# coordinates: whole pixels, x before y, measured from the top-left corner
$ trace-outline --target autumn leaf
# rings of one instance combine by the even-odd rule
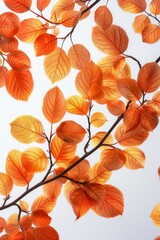
[[[106,136],[107,132],[105,132],[99,131],[101,132],[97,132],[94,136],[93,134],[91,141],[94,146],[97,146],[102,140],[105,136]],[[113,143],[113,138],[111,134],[110,133],[104,141],[103,144],[109,145]],[[104,146],[100,147],[101,149],[105,148],[105,146],[103,147]]]
[[[37,7],[39,11],[42,11],[49,5],[51,0],[37,0]]]
[[[94,16],[95,21],[99,28],[100,27],[102,30],[106,30],[112,23],[113,19],[112,15],[110,11],[107,7],[106,5],[101,5],[103,6],[99,6],[96,10]]]
[[[46,33],[39,35],[34,42],[34,48],[36,55],[36,56],[47,55],[49,54],[56,48],[57,44],[57,37],[54,35]]]
[[[139,109],[140,115],[140,125],[145,129],[149,131],[153,131],[157,126],[159,122],[158,115],[155,109],[150,106],[143,106]]]
[[[157,112],[159,116],[160,114],[160,91],[159,91],[154,94],[151,102],[148,103],[152,105],[150,106],[153,107]]]
[[[27,144],[27,143],[36,142],[41,142],[41,143],[45,142],[45,139],[43,135],[44,133],[44,129],[42,123],[36,118],[30,115],[23,115],[18,117],[10,123],[11,129],[11,133],[14,138],[18,141]]]
[[[83,140],[85,136],[86,132],[86,131],[82,126],[75,122],[71,120],[65,120],[67,121],[63,121],[56,130],[56,133],[59,138],[66,142],[70,144],[77,144]]]
[[[10,38],[14,37],[14,36],[18,31],[20,26],[20,22],[18,16],[15,14],[11,12],[5,12],[0,15],[0,35],[6,38]]]
[[[118,3],[121,8],[125,11],[135,14],[135,13],[139,13],[145,11],[147,5],[145,0],[128,0],[130,1],[126,0],[117,0]]]
[[[149,5],[149,8],[151,12],[155,15],[156,15],[160,14],[160,7],[159,0],[152,0]]]
[[[124,113],[126,109],[126,107],[123,101],[119,100],[115,100],[113,101],[108,101],[107,104],[107,108],[111,114],[112,114],[116,116],[118,116]]]
[[[140,114],[138,109],[134,108],[130,108],[126,110],[124,114],[123,121],[124,126],[126,131],[130,131],[136,128],[137,128],[140,123]]]
[[[51,218],[45,211],[41,210],[35,210],[37,211],[33,211],[31,215],[31,217],[33,224],[37,227],[44,227],[49,225],[51,221]]]
[[[59,195],[60,195],[62,188],[62,183],[58,180],[60,179],[53,181],[52,181],[44,185],[43,186],[43,191],[46,196],[48,196],[48,197],[52,202],[56,202]],[[48,180],[54,177],[54,175],[50,175],[46,180]]]
[[[126,158],[125,166],[129,169],[134,170],[141,168],[144,168],[145,160],[145,155],[142,150],[138,149],[140,148],[131,147],[129,148],[127,148],[123,150],[124,154]]]
[[[116,79],[112,78],[111,79],[109,78],[105,79],[104,79],[102,83],[103,96],[102,101],[102,102],[101,103],[101,98],[100,101],[100,103],[104,104],[102,103],[107,103],[108,101],[119,100],[117,99],[121,97],[121,94],[118,88],[118,85]],[[99,103],[99,98],[98,101]]]
[[[154,223],[157,227],[160,227],[160,203],[159,203],[155,205],[150,214],[150,217]]]
[[[89,162],[85,159],[77,165],[68,172],[68,176],[72,179],[76,180],[77,181],[83,182],[88,181],[89,177],[90,170],[90,166]]]
[[[71,68],[70,64],[69,59],[64,50],[58,47],[56,47],[53,52],[46,56],[45,55],[44,62],[44,66],[45,72],[47,76],[50,80],[53,84],[54,83],[66,77],[70,71],[71,69]]]
[[[6,222],[4,218],[2,217],[0,217],[0,233],[3,232],[4,229],[6,225]]]
[[[52,88],[49,90],[48,90],[43,99],[43,101],[42,110],[44,115],[49,122],[53,124],[58,122],[62,119],[66,112],[66,104],[64,96],[62,92],[59,87],[55,86],[57,87]]]
[[[14,37],[10,38],[1,38],[0,41],[0,49],[4,52],[11,52],[18,49],[18,44],[19,46],[18,40]]]
[[[19,222],[20,226],[23,231],[28,230],[32,225],[32,221],[31,216],[27,215],[25,215],[21,217]]]
[[[75,10],[70,10],[62,12],[60,22],[63,26],[68,27],[74,27],[77,23],[79,19],[80,15],[80,12]]]
[[[66,100],[66,104],[67,112],[74,114],[80,115],[84,115],[88,113],[89,107],[89,102],[80,96],[76,95],[75,95],[68,97]]]
[[[6,196],[8,196],[12,190],[13,186],[13,182],[11,177],[8,175],[4,173],[0,172],[0,194]]]
[[[136,16],[132,25],[133,28],[136,33],[142,33],[142,32],[147,26],[150,22],[150,21],[149,17],[144,14],[139,14],[141,15]]]
[[[148,24],[144,29],[142,32],[142,38],[143,42],[151,44],[156,42],[160,40],[160,27],[157,25],[152,23],[148,23]]]
[[[101,112],[96,112],[92,114],[91,117],[91,123],[94,127],[98,127],[97,128],[102,126],[106,123],[107,119],[105,115],[106,114],[104,114]]]
[[[14,70],[19,71],[23,71],[27,70],[31,67],[31,63],[29,58],[23,51],[19,50],[14,50],[16,51],[13,51],[7,55],[7,59],[9,64]]]
[[[42,240],[40,239],[51,240],[59,240],[59,236],[57,232],[54,228],[50,226],[45,226],[47,227],[38,227],[33,229],[33,232],[36,240]]]
[[[0,66],[0,87],[6,86],[5,85],[5,78],[6,74],[8,71],[7,67],[3,66]]]
[[[98,163],[95,163],[91,169],[90,174],[90,182],[93,182],[103,184],[110,179],[112,172],[107,170],[103,165],[101,162],[96,162]]]
[[[18,13],[23,13],[29,10],[31,6],[32,2],[32,0],[17,0],[13,2],[12,0],[4,0],[5,5],[11,10]]]
[[[19,203],[22,210],[22,211],[27,212],[28,212],[29,208],[29,204],[25,201],[21,200],[20,201]]]
[[[41,210],[45,212],[46,213],[50,213],[53,209],[55,205],[55,201],[53,201],[46,195],[43,194],[35,198],[33,202],[31,207],[31,211],[34,212],[38,210],[40,211]]]
[[[18,232],[19,232],[20,228],[18,222],[18,214],[16,213],[12,214],[8,217],[8,218],[6,222],[5,229],[6,233],[11,234]]]

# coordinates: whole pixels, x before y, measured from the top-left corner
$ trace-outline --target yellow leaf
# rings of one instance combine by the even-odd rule
[[[89,107],[89,102],[83,98],[77,95],[72,95],[74,96],[71,96],[66,99],[66,103],[67,111],[70,113],[79,115],[83,115],[87,114]]]
[[[107,119],[105,115],[101,112],[96,112],[92,114],[91,117],[91,124],[96,127],[100,127],[104,125],[106,123]]]
[[[110,179],[112,172],[107,170],[103,165],[101,162],[97,162],[91,169],[90,174],[90,183],[91,181],[93,182],[103,184]]]
[[[147,26],[150,22],[150,21],[149,17],[144,14],[142,14],[135,17],[135,18],[132,26],[135,32],[138,33],[142,33],[142,31],[143,31],[146,26],[147,28]]]
[[[130,147],[132,148],[127,148],[123,150],[124,154],[126,158],[125,166],[129,169],[135,170],[140,168],[144,168],[145,159],[145,155],[142,151],[142,150],[139,149],[134,147],[135,148]]]
[[[7,197],[10,193],[13,187],[13,182],[10,176],[4,173],[0,172],[0,194],[5,196]]]
[[[156,204],[151,212],[150,217],[156,226],[160,227],[160,203],[159,203],[157,204]]]
[[[91,141],[94,146],[98,146],[96,145],[99,144],[100,141],[104,138],[107,133],[105,132],[98,132],[92,137]],[[109,145],[113,143],[113,139],[112,135],[109,134],[108,136],[103,143],[104,144]],[[102,145],[101,149],[105,149],[107,147],[103,146]]]

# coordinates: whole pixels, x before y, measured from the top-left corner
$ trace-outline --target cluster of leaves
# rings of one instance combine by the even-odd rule
[[[51,220],[50,213],[54,208],[63,186],[66,198],[72,206],[77,219],[81,217],[91,209],[97,214],[106,218],[122,215],[124,207],[123,193],[114,186],[106,184],[113,172],[124,166],[132,170],[143,168],[145,163],[145,155],[138,146],[142,144],[159,123],[160,107],[160,92],[158,91],[160,83],[160,77],[159,56],[156,60],[143,65],[134,57],[126,53],[130,39],[122,27],[113,24],[113,16],[107,5],[99,5],[94,13],[95,23],[92,32],[92,40],[95,47],[106,55],[96,63],[91,59],[90,53],[87,48],[80,44],[73,44],[72,35],[79,21],[88,17],[91,9],[101,0],[91,1],[60,0],[52,7],[51,16],[48,20],[42,12],[50,5],[51,0],[36,0],[38,14],[31,9],[32,0],[4,0],[5,5],[14,12],[8,12],[0,14],[0,39],[1,59],[0,76],[1,86],[5,85],[10,95],[19,100],[27,100],[33,90],[33,80],[29,69],[31,65],[29,57],[22,51],[18,49],[18,41],[33,43],[36,56],[46,55],[44,59],[44,69],[50,81],[54,83],[66,77],[73,67],[78,70],[75,80],[75,84],[78,94],[65,98],[60,88],[56,86],[47,91],[43,99],[42,112],[51,127],[49,136],[47,135],[42,122],[38,119],[31,115],[21,115],[10,123],[12,136],[18,141],[25,144],[35,143],[42,144],[47,144],[47,153],[40,147],[30,147],[21,152],[15,148],[8,153],[6,160],[6,173],[0,173],[0,194],[4,196],[4,201],[0,209],[3,210],[17,205],[18,213],[12,215],[6,220],[0,216],[0,231],[5,233],[0,239],[6,240],[10,239],[14,240],[31,239],[39,240],[44,239],[58,240],[59,236],[55,229],[50,226]],[[158,25],[150,23],[149,17],[158,22],[159,6],[157,0],[153,0],[150,4],[151,14],[146,12],[146,0],[137,0],[125,1],[117,0],[120,7],[128,12],[135,13],[144,12],[146,17],[140,15],[136,17],[133,26],[134,30],[142,34],[142,40],[148,43],[154,43],[160,39],[160,29]],[[103,112],[93,112],[95,104],[103,105],[115,117],[115,121],[107,131],[94,131],[105,124],[107,119]],[[63,120],[66,113],[85,117],[88,125],[84,127],[72,120]],[[41,186],[43,193],[35,198],[31,205],[22,199],[27,195]],[[137,73],[137,79],[133,79],[130,66],[127,62],[128,58],[136,61],[140,69]],[[13,186],[26,187],[25,191],[15,199],[11,200]],[[100,148],[100,156],[95,165],[91,165],[87,158]],[[16,13],[23,13],[29,11],[37,18],[31,18],[20,21]],[[69,36],[71,40],[71,46],[67,53],[64,49],[64,42]],[[39,172],[43,174],[41,181],[34,183],[33,178],[35,174]],[[150,215],[158,226],[160,218],[155,214],[157,207]],[[84,151],[81,157],[77,155],[77,149],[79,145]],[[64,37],[60,36],[61,28],[69,29]],[[9,64],[10,70],[4,64]],[[61,43],[61,47],[57,44]]]

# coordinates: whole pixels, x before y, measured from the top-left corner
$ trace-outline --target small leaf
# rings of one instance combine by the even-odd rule
[[[29,58],[23,51],[19,50],[14,50],[16,51],[13,51],[7,55],[7,59],[9,64],[14,70],[19,71],[23,71],[27,70],[31,67],[31,63]]]
[[[12,0],[4,0],[4,2],[9,9],[13,11],[18,13],[22,13],[28,11],[30,9],[32,2],[32,0],[17,0],[13,2]]]
[[[91,169],[90,174],[90,182],[93,182],[103,184],[110,179],[112,172],[107,170],[103,165],[101,162],[97,162],[96,165],[95,163]]]
[[[92,114],[91,117],[91,123],[94,127],[98,127],[97,128],[102,126],[106,123],[107,119],[105,115],[101,112],[96,112]]]
[[[51,0],[37,0],[37,7],[39,11],[42,11],[49,5]]]
[[[1,35],[6,38],[10,38],[14,37],[14,36],[18,31],[20,26],[20,22],[18,16],[15,14],[11,12],[5,12],[0,15],[0,35]]]
[[[80,115],[84,115],[88,113],[89,107],[89,102],[83,98],[77,95],[75,95],[68,97],[66,100],[66,104],[67,112],[74,114]]]
[[[21,217],[19,222],[20,226],[23,231],[28,230],[32,225],[32,221],[31,216],[26,215]]]
[[[126,158],[125,166],[129,169],[134,170],[141,168],[144,168],[145,160],[145,155],[142,151],[142,150],[139,149],[134,147],[130,147],[132,148],[127,148],[123,150],[124,154]]]
[[[160,7],[159,0],[152,0],[150,3],[149,7],[151,12],[155,15],[156,15],[160,14]]]
[[[153,131],[157,126],[159,122],[158,115],[155,109],[149,106],[143,106],[139,109],[140,113],[140,125],[145,129],[149,131]]]
[[[80,12],[75,10],[70,10],[62,12],[60,22],[63,26],[68,27],[74,27],[77,23],[79,19],[80,15]]]
[[[141,15],[136,16],[132,25],[133,28],[136,33],[142,33],[142,31],[143,31],[146,26],[147,28],[147,26],[150,22],[150,21],[149,17],[144,14],[139,14]]]
[[[85,159],[77,165],[68,172],[68,176],[72,179],[74,179],[74,180],[83,182],[88,181],[89,177],[90,170],[90,166],[89,162]]]
[[[145,0],[128,0],[130,1],[126,0],[117,0],[120,7],[125,11],[135,14],[135,13],[139,13],[145,11],[147,5]]]
[[[57,44],[57,37],[51,34],[45,33],[40,35],[36,38],[36,39],[34,43],[34,48],[36,55],[36,56],[47,55],[49,54],[56,48]]]
[[[116,100],[121,97],[121,94],[118,88],[118,85],[116,79],[112,78],[111,79],[109,78],[105,79],[104,79],[102,84],[102,88],[104,96],[103,97],[102,104],[104,103],[108,103],[106,102]],[[101,104],[101,99],[100,102]]]
[[[41,210],[47,213],[50,213],[53,209],[55,205],[55,201],[51,201],[50,198],[43,194],[39,196],[35,198],[35,199],[32,204],[31,209],[32,212],[34,212],[38,210]]]
[[[160,227],[160,203],[159,203],[155,205],[150,214],[150,217],[154,223],[157,227]]]
[[[107,133],[108,132],[97,132],[94,136],[93,134],[91,141],[94,146],[97,146],[100,142],[105,136]],[[111,134],[109,134],[103,143],[104,144],[109,145],[113,143],[113,138]],[[102,146],[101,149],[105,148],[105,146]]]
[[[103,5],[101,6],[100,6],[96,9],[94,17],[95,19],[96,24],[103,30],[104,30],[109,27],[112,23],[113,19],[112,15],[110,11],[107,7],[108,6]]]
[[[29,205],[26,201],[20,200],[20,206],[23,211],[28,212],[29,208]]]
[[[143,42],[151,44],[159,41],[160,39],[160,27],[158,25],[151,23],[149,23],[144,29],[142,32],[142,38]]]
[[[107,108],[111,114],[116,115],[114,116],[118,116],[124,113],[126,109],[126,107],[124,103],[120,100],[115,100],[113,101],[108,101],[107,104]]]
[[[51,217],[49,217],[47,213],[42,210],[37,210],[32,212],[31,217],[33,224],[37,227],[44,227],[49,225],[51,221]]]
[[[13,187],[13,183],[12,178],[8,175],[4,173],[0,172],[0,194],[5,196],[7,197],[10,193],[11,192]]]
[[[123,121],[124,126],[126,131],[130,131],[138,127],[138,126],[140,122],[140,114],[138,109],[132,108],[130,108],[126,110],[124,114]]]

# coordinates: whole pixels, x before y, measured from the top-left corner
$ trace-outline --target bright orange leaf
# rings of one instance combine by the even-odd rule
[[[68,176],[73,179],[79,181],[84,182],[88,180],[89,179],[90,165],[88,161],[86,160],[84,160],[81,162],[73,168],[68,172]]]
[[[77,95],[75,95],[68,97],[66,100],[66,104],[67,112],[74,114],[80,115],[84,115],[88,113],[89,107],[89,102],[83,98]]]
[[[160,26],[157,25],[152,23],[149,23],[144,29],[142,32],[142,38],[143,42],[151,44],[159,41],[160,39]]]
[[[103,165],[101,162],[96,162],[98,163],[95,163],[91,169],[90,174],[90,182],[93,182],[103,184],[110,179],[112,172],[107,170]]]
[[[44,185],[43,186],[43,191],[46,196],[48,196],[48,197],[52,202],[56,202],[57,199],[61,192],[62,188],[62,183],[58,180],[60,179],[56,180],[55,180],[48,183]],[[54,175],[50,175],[47,179],[48,180],[54,177]]]
[[[45,211],[41,210],[35,210],[37,211],[33,211],[31,215],[31,217],[33,224],[37,227],[44,227],[49,225],[51,221],[51,218]]]
[[[39,11],[42,11],[49,5],[51,0],[37,0],[37,7]]]
[[[28,212],[29,208],[29,205],[26,201],[20,200],[19,204],[20,204],[21,209],[25,212]]]
[[[68,27],[74,27],[77,23],[79,19],[80,15],[80,12],[75,10],[70,10],[62,12],[60,22],[63,26]]]
[[[18,16],[15,14],[11,12],[5,12],[0,15],[0,35],[6,38],[10,38],[14,37],[14,36],[18,31],[20,26],[20,22]]]
[[[113,19],[112,15],[110,11],[107,7],[106,5],[101,5],[103,6],[99,6],[96,10],[94,16],[96,24],[103,30],[106,30],[112,23]]]
[[[150,214],[150,217],[154,223],[157,227],[160,227],[160,203],[159,203],[155,205]]]
[[[35,240],[43,240],[41,239],[50,240],[59,240],[59,236],[57,232],[54,228],[50,226],[45,226],[47,227],[39,227],[35,228],[32,230],[35,237]]]
[[[47,55],[51,53],[55,48],[57,45],[57,40],[56,36],[55,36],[51,34],[45,33],[40,35],[36,38],[36,39],[34,43],[34,48],[36,55],[36,56]]]
[[[9,64],[14,70],[19,71],[24,71],[30,68],[31,67],[31,63],[29,58],[23,51],[19,50],[14,50],[16,51],[13,51],[7,55],[7,60]]]
[[[155,15],[156,15],[160,14],[160,7],[159,0],[152,0],[150,3],[149,7],[151,12]]]
[[[98,127],[97,128],[102,126],[106,123],[107,119],[105,115],[106,114],[104,114],[101,112],[96,112],[92,114],[91,117],[91,123],[94,127]]]
[[[124,114],[123,121],[124,126],[126,131],[130,131],[138,127],[138,126],[140,122],[140,114],[138,109],[132,108],[130,108],[126,110]]]
[[[100,99],[100,103],[106,103],[109,101],[117,100],[117,99],[121,97],[121,94],[118,88],[118,86],[117,81],[113,78],[109,79],[111,78],[106,78],[108,79],[104,79],[102,84],[103,96],[102,102],[101,101]]]
[[[3,231],[6,225],[6,222],[4,218],[2,217],[0,217],[0,233]]]
[[[160,114],[160,91],[156,92],[153,96],[152,101],[148,103],[151,103],[151,105],[157,112],[159,116]]]
[[[159,122],[158,115],[155,109],[150,106],[143,106],[139,109],[140,115],[140,125],[145,129],[149,131],[153,131],[157,126]]]
[[[50,213],[53,209],[55,205],[55,201],[52,201],[47,195],[43,194],[35,198],[33,202],[31,207],[31,211],[34,212],[38,210],[41,210],[47,213]]]
[[[20,226],[23,231],[29,229],[32,225],[32,221],[31,216],[27,215],[21,217],[19,222]]]
[[[142,32],[147,25],[151,22],[149,18],[149,17],[144,14],[141,14],[135,17],[135,18],[132,26],[135,32],[138,33],[142,33]]]
[[[6,222],[6,224],[5,229],[6,233],[12,234],[18,232],[19,232],[20,228],[18,222],[18,214],[16,213],[12,214],[8,217],[8,218]]]
[[[13,182],[11,177],[8,175],[4,173],[0,172],[0,194],[6,196],[8,196],[12,190],[13,186]]]
[[[123,10],[134,14],[135,13],[139,13],[145,11],[147,5],[145,0],[117,0],[119,5]]]
[[[8,71],[7,67],[3,66],[0,66],[0,87],[6,86],[5,85],[5,78],[6,74]]]
[[[140,148],[131,147],[129,148],[127,148],[123,150],[124,154],[126,158],[125,166],[129,169],[135,170],[140,168],[144,168],[145,160],[145,155],[142,150],[138,149]]]
[[[96,134],[92,136],[92,140],[91,141],[94,146],[95,146],[100,143],[100,141],[104,138],[107,133],[105,132],[97,132]],[[113,143],[113,138],[111,134],[110,133],[103,143],[104,144],[109,145]],[[101,149],[105,148],[106,147],[101,147]]]
[[[0,41],[0,49],[4,52],[11,52],[18,49],[18,44],[19,44],[17,39],[14,37],[10,38],[1,38]]]
[[[13,11],[18,13],[22,13],[28,11],[30,9],[32,2],[32,0],[18,0],[14,1],[10,0],[4,0],[4,2],[9,9]]]
[[[124,103],[125,102],[123,102],[120,100],[114,100],[112,101],[108,101],[107,104],[107,108],[111,114],[112,114],[116,116],[118,116],[124,113],[126,109],[126,107]]]

